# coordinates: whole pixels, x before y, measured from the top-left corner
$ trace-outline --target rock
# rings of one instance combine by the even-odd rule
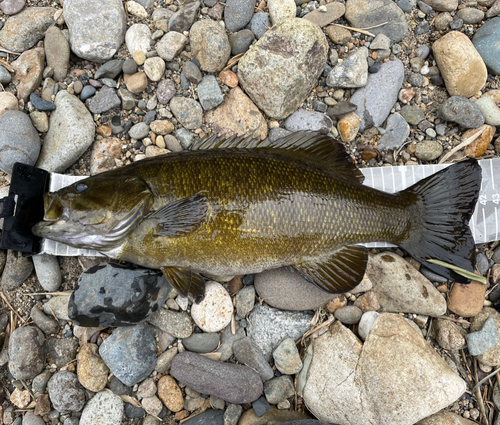
[[[132,75],[124,74],[124,80],[127,88],[131,93],[138,94],[142,93],[148,86],[148,82],[146,74],[143,72],[138,72]]]
[[[90,174],[93,175],[112,169],[116,166],[115,159],[121,159],[122,155],[122,141],[117,138],[105,138],[95,142],[91,153],[90,166]]]
[[[492,317],[488,317],[479,331],[473,332],[466,335],[465,338],[467,341],[467,345],[470,355],[477,356],[483,354],[490,349],[496,346],[498,343],[497,327],[495,321]]]
[[[345,7],[342,3],[338,2],[334,2],[325,4],[325,10],[321,10],[317,9],[311,12],[306,14],[303,18],[312,22],[322,27],[323,27],[335,21],[344,15],[345,11]]]
[[[256,12],[253,16],[249,24],[249,28],[255,35],[257,39],[260,39],[267,31],[271,26],[268,14],[264,12]]]
[[[303,365],[297,348],[294,340],[290,338],[287,338],[282,341],[274,351],[273,356],[275,363],[277,369],[282,373],[288,375],[293,375],[299,373]]]
[[[40,111],[51,111],[55,109],[55,105],[51,102],[43,99],[43,98],[38,95],[34,93],[31,93],[29,97],[31,103],[32,103],[33,107]]]
[[[50,7],[29,7],[20,13],[9,18],[0,32],[0,44],[4,48],[12,51],[21,53],[31,48],[43,38],[47,29],[54,24],[54,15],[57,9]]]
[[[237,292],[235,299],[235,305],[238,316],[243,318],[247,316],[253,309],[255,304],[255,287],[252,285],[248,285]]]
[[[52,292],[57,291],[62,282],[61,272],[57,258],[57,257],[51,255],[45,254],[40,254],[32,257],[37,277],[40,283],[44,290],[48,292]]]
[[[170,121],[162,120],[156,120],[151,122],[150,127],[151,131],[158,135],[165,135],[169,134],[174,131],[175,127],[174,126]]]
[[[187,129],[194,129],[199,128],[202,124],[203,116],[203,112],[202,108],[198,102],[194,100],[189,98],[179,97],[174,97],[170,102],[170,108],[172,112],[178,121]]]
[[[17,407],[23,409],[24,409],[29,405],[30,401],[30,395],[29,391],[25,390],[21,390],[17,388],[15,388],[10,397],[10,401]]]
[[[447,12],[451,12],[457,9],[458,5],[458,0],[426,0],[423,2],[427,4],[430,6],[436,11]]]
[[[352,38],[352,34],[348,29],[340,27],[334,26],[329,26],[324,30],[332,42],[338,45],[344,45],[348,43]]]
[[[469,284],[461,284],[455,283],[449,295],[448,308],[451,311],[462,317],[474,317],[481,311],[483,304],[486,290],[486,286],[478,282],[473,281]]]
[[[229,41],[231,48],[231,52],[233,56],[246,52],[255,38],[255,35],[248,29],[244,29],[229,36]]]
[[[400,60],[396,60],[381,64],[380,71],[374,74],[369,74],[368,81],[366,86],[357,90],[351,98],[350,102],[358,107],[356,113],[361,121],[359,132],[363,132],[366,129],[373,126],[380,126],[385,121],[398,98],[398,94],[404,79],[404,65]]]
[[[307,414],[288,410],[278,410],[275,406],[271,406],[270,410],[260,418],[256,416],[255,412],[252,408],[246,411],[242,414],[238,425],[267,425],[275,423],[275,424],[292,425],[309,425],[309,423],[304,421],[310,418]],[[325,425],[327,424],[317,423],[313,425]],[[291,422],[282,422],[284,421],[293,421]]]
[[[382,33],[388,36],[392,42],[396,43],[402,40],[408,31],[408,27],[404,13],[393,1],[387,0],[348,0],[346,3],[345,19],[349,22],[350,26],[358,28],[372,27],[384,23],[388,24],[370,29],[371,32],[376,35]]]
[[[47,357],[51,359],[49,363],[53,364],[59,368],[61,368],[72,362],[76,359],[76,356],[79,345],[78,339],[70,337],[71,338],[50,338],[46,341],[45,346],[46,353]]]
[[[95,94],[97,90],[93,87],[89,85],[88,85],[84,87],[83,88],[80,95],[80,99],[83,101],[85,101],[95,95]]]
[[[132,1],[127,1],[126,6],[127,4],[127,11],[133,16],[143,19],[145,19],[149,17],[148,13],[143,5],[139,4],[138,2]]]
[[[238,340],[246,337],[245,329],[241,327],[237,324],[234,335],[231,330],[231,325],[228,325],[224,331],[221,337],[221,344],[219,348],[218,348],[216,352],[221,354],[220,361],[227,361],[233,354],[233,344]]]
[[[166,33],[158,43],[157,42],[156,49],[158,54],[163,60],[167,61],[171,61],[183,50],[185,45],[187,42],[187,37],[180,33],[175,31],[171,31]]]
[[[178,11],[173,14],[169,21],[169,26],[168,24],[169,31],[176,31],[182,33],[189,30],[193,24],[198,10],[200,6],[200,1],[193,1],[181,7]]]
[[[95,114],[101,114],[110,110],[117,107],[121,106],[121,100],[117,95],[115,89],[111,88],[107,86],[103,86],[97,93],[96,95],[92,97],[88,103],[88,107],[91,112]]]
[[[140,122],[134,125],[133,125],[129,131],[129,133],[130,137],[134,139],[139,140],[143,139],[149,135],[149,125],[148,125],[144,122]]]
[[[21,11],[27,2],[24,0],[4,0],[0,5],[1,10],[2,10],[5,15],[13,15]]]
[[[481,126],[485,123],[485,119],[479,107],[466,98],[457,96],[452,96],[445,101],[439,108],[439,114],[444,120],[458,123],[461,126],[465,128],[476,128]]]
[[[472,129],[464,132],[462,136],[464,140],[474,136],[479,132],[479,136],[469,145],[463,150],[466,156],[477,158],[481,157],[486,151],[492,140],[496,130],[496,128],[487,124],[476,129]]]
[[[359,307],[349,305],[351,306],[345,306],[340,308],[335,311],[334,315],[337,320],[344,324],[357,324],[360,320],[363,313]]]
[[[448,91],[451,96],[460,96],[468,98],[472,96],[480,90],[486,82],[487,76],[487,72],[486,67],[481,57],[470,40],[465,34],[455,31],[451,31],[436,41],[432,46],[434,56]]]
[[[220,340],[218,333],[194,333],[189,337],[182,340],[182,342],[186,350],[198,353],[208,353],[214,351],[218,347]]]
[[[158,57],[147,58],[144,64],[144,71],[149,79],[156,82],[160,80],[163,75],[165,71],[165,63],[163,59]]]
[[[56,296],[51,298],[48,302],[43,305],[43,309],[45,314],[50,315],[56,315],[57,319],[62,320],[69,321],[68,312],[68,304],[70,296]]]
[[[109,78],[113,79],[117,77],[122,71],[124,67],[124,60],[114,60],[108,61],[98,68],[95,74],[94,78],[96,79],[105,78]],[[137,72],[135,71],[130,73]]]
[[[176,93],[175,84],[172,80],[168,79],[163,79],[158,84],[156,95],[159,103],[164,104],[168,104],[168,103]]]
[[[220,283],[212,281],[207,283],[205,287],[205,298],[199,303],[194,303],[191,308],[191,315],[195,323],[205,332],[217,332],[223,329],[230,323],[233,312],[233,307],[231,299],[228,293]]]
[[[231,50],[228,38],[223,28],[218,24],[210,20],[204,20],[195,22],[190,31],[190,43],[192,51],[192,57],[200,62],[200,69],[207,72],[212,73],[220,71],[224,68],[230,56]]]
[[[78,381],[77,375],[66,370],[62,370],[54,374],[50,379],[47,386],[51,403],[58,412],[62,413],[77,412],[83,409],[86,400],[85,391]]]
[[[344,61],[333,68],[328,75],[327,80],[327,85],[331,87],[352,88],[363,87],[367,84],[368,76],[368,65],[367,61],[368,55],[368,49],[365,47],[361,47],[348,56]]]
[[[380,313],[374,311],[370,311],[363,314],[359,322],[358,327],[358,333],[360,338],[365,341],[367,337],[375,322],[380,315]]]
[[[57,333],[59,330],[59,323],[51,317],[47,317],[41,310],[34,306],[31,310],[31,316],[34,322],[44,333],[48,335]]]
[[[293,396],[295,394],[294,385],[291,376],[283,375],[272,379],[268,381],[264,384],[264,391],[267,401],[271,404],[277,404],[282,401]]]
[[[471,425],[475,424],[475,423],[458,415],[454,413],[450,412],[441,411],[422,420],[415,425]]]
[[[269,116],[276,119],[286,118],[301,105],[323,71],[327,56],[327,45],[325,37],[318,26],[304,19],[292,18],[283,21],[271,28],[240,60],[238,66],[238,77],[242,87],[259,108]],[[273,92],[269,91],[269,86],[273,86]],[[283,55],[282,51],[293,53]]]
[[[61,172],[65,170],[75,162],[91,145],[95,136],[95,128],[93,118],[83,103],[75,96],[70,94],[66,91],[59,91],[55,98],[56,110],[51,113],[50,122],[50,127],[45,137],[41,153],[36,166],[51,172]]]
[[[45,338],[42,332],[34,326],[26,326],[15,329],[10,337],[9,344],[9,370],[14,378],[23,380],[35,378],[43,369],[45,365],[45,355],[44,344]]]
[[[44,44],[47,66],[54,68],[54,73],[53,78],[57,81],[66,77],[69,68],[70,50],[69,44],[66,38],[60,29],[56,26],[52,26],[46,31]]]
[[[19,162],[31,165],[36,163],[41,147],[41,141],[35,128],[34,128],[28,115],[18,110],[8,110],[0,116],[0,169],[6,173],[11,174],[15,163]],[[23,281],[28,277],[31,272],[32,268],[28,272],[27,268]],[[6,289],[3,282],[6,282],[7,276],[2,276],[2,286]],[[25,258],[22,261],[19,257],[19,261],[31,264],[31,261]],[[14,273],[13,269],[8,273]],[[7,284],[8,288],[13,285]],[[17,107],[17,100],[15,100],[16,105]],[[18,286],[23,283],[21,281]]]
[[[354,140],[358,133],[361,123],[361,121],[355,113],[351,113],[346,115],[339,119],[337,125],[342,141],[346,142],[350,142]]]
[[[268,8],[272,26],[286,19],[295,18],[296,14],[296,6],[294,0],[268,0]]]
[[[100,63],[107,61],[116,53],[124,41],[126,26],[126,17],[121,0],[69,0],[64,2],[63,9],[64,18],[69,30],[71,50],[78,56],[84,59]]]
[[[419,107],[415,105],[406,105],[401,109],[400,113],[407,122],[407,123],[411,125],[415,125],[415,126],[425,119],[425,116],[423,110]]]
[[[115,329],[112,335],[103,342],[99,349],[99,353],[106,365],[116,377],[126,385],[131,386],[143,380],[154,370],[156,363],[156,346],[155,341],[148,324],[144,323],[132,327]]]
[[[252,0],[228,0],[224,9],[224,22],[227,30],[231,32],[239,31],[245,27],[250,21],[254,12],[255,4]]]
[[[51,376],[51,374],[48,370],[44,370],[44,371],[35,377],[32,382],[32,390],[33,390],[35,394],[41,394],[45,392],[46,386]]]
[[[367,424],[410,425],[427,416],[440,410],[458,398],[465,391],[465,382],[452,371],[446,363],[435,351],[409,324],[404,318],[393,314],[383,314],[378,317],[363,346],[347,328],[338,322],[334,323],[326,333],[314,340],[312,349],[308,351],[308,358],[312,354],[303,392],[304,401],[313,414],[320,420],[329,422]],[[416,373],[419,377],[418,382],[414,379]]]
[[[434,317],[444,315],[446,311],[446,301],[436,288],[422,275],[403,259],[397,255],[389,252],[383,252],[371,258],[368,263],[366,273],[373,284],[373,290],[381,306],[385,311],[398,312],[413,313],[432,316]]]
[[[224,97],[220,88],[216,80],[215,76],[209,75],[204,77],[199,85],[198,84],[197,90],[200,104],[201,104],[204,110],[209,110],[215,108],[223,102]]]
[[[185,425],[225,425],[223,417],[224,413],[219,410],[208,409],[202,413],[184,422]]]
[[[31,411],[27,411],[23,419],[22,425],[45,425],[45,423],[41,417],[36,415],[35,414],[35,413]],[[49,411],[50,413],[50,408]]]
[[[157,364],[156,365],[155,370],[160,373],[167,373],[170,369],[173,358],[177,355],[178,350],[179,349],[175,346],[160,355],[157,360]]]
[[[370,49],[375,50],[384,50],[389,49],[391,45],[391,41],[389,37],[382,33],[379,33],[373,40],[370,44]]]
[[[124,403],[119,397],[107,391],[101,391],[91,398],[85,407],[80,418],[79,425],[117,425],[121,424],[124,408]]]
[[[30,117],[33,124],[39,133],[40,132],[46,133],[48,131],[49,127],[49,123],[47,115],[45,112],[37,111],[33,111],[30,113]]]
[[[256,400],[261,394],[263,389],[262,382],[260,378],[255,371],[247,366],[243,366],[215,361],[207,358],[198,354],[187,352],[182,352],[177,355],[172,362],[171,371],[171,375],[179,381],[198,392],[216,396],[228,402],[238,404],[250,403]],[[246,382],[243,387],[240,382]]]
[[[466,345],[465,337],[467,333],[466,330],[459,326],[455,323],[449,320],[437,319],[433,323],[434,336],[440,347],[449,350],[455,350],[464,349]]]
[[[484,18],[484,12],[480,10],[473,8],[465,8],[460,10],[456,13],[456,17],[462,20],[464,24],[476,24],[481,22]]]
[[[249,317],[250,326],[247,329],[248,335],[253,341],[262,351],[267,361],[269,361],[274,350],[284,338],[291,338],[296,340],[309,330],[312,314],[281,311],[265,306],[257,306]]]
[[[177,338],[188,338],[192,333],[192,326],[190,316],[183,312],[176,312],[164,309],[161,309],[150,317],[149,323],[172,335]]]
[[[99,355],[97,344],[83,344],[80,348],[80,350],[77,356],[77,373],[79,382],[87,389],[90,391],[97,392],[103,390],[107,383],[107,379],[109,370]]]
[[[160,378],[158,382],[158,396],[168,409],[174,412],[178,412],[184,408],[184,401],[182,393],[179,387],[176,382],[172,377],[167,375]]]
[[[0,92],[0,116],[2,116],[6,111],[13,110],[17,111],[18,109],[18,101],[16,97],[11,93],[7,92]]]
[[[415,152],[415,156],[420,159],[424,161],[434,161],[442,155],[443,151],[443,147],[441,143],[437,141],[429,140],[425,140],[422,142],[417,143]]]
[[[496,325],[497,336],[497,340],[500,339],[499,331],[500,329],[500,314],[494,309],[490,307],[485,307],[472,319],[471,324],[470,332],[475,332],[479,331],[484,325],[489,318],[493,319]],[[500,345],[496,343],[492,348],[488,349],[485,353],[481,354],[476,357],[478,361],[482,364],[494,367],[500,366]],[[490,325],[492,329],[494,327]]]
[[[254,344],[250,338],[246,337],[234,341],[232,348],[235,357],[238,361],[255,370],[259,375],[263,382],[273,378],[274,374],[272,369],[269,365],[260,349]]]
[[[500,126],[500,108],[496,106],[495,101],[491,98],[483,96],[474,103],[480,110],[485,119],[485,123],[494,126]]]
[[[146,54],[150,48],[151,32],[149,28],[146,24],[133,24],[127,31],[125,35],[125,41],[129,52],[132,56],[138,51]]]
[[[387,120],[386,129],[379,142],[377,148],[382,151],[393,150],[398,149],[404,143],[408,137],[410,133],[410,127],[404,118],[398,113],[393,113],[395,114],[391,114]]]
[[[333,124],[330,118],[326,115],[320,112],[310,111],[301,108],[290,115],[285,121],[284,125],[287,130],[293,132],[304,130],[319,131],[324,134],[328,133],[331,129]]]
[[[499,57],[500,51],[499,43],[500,39],[500,17],[491,19],[482,25],[476,32],[472,40],[474,46],[486,65],[490,73],[494,75],[500,75],[500,61]]]
[[[17,91],[17,97],[27,102],[30,94],[39,87],[42,80],[42,74],[44,67],[45,56],[44,49],[40,48],[35,48],[21,54],[17,60],[12,63],[12,67],[15,69],[16,75],[16,80],[19,82],[16,87]]]

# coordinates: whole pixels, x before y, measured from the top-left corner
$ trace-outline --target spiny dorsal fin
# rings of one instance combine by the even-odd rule
[[[325,261],[314,263],[305,263],[293,266],[306,280],[314,284],[323,290],[330,293],[343,293],[348,292],[358,285],[361,281],[364,275],[368,259],[368,252],[366,247],[355,245],[349,245],[341,248],[333,254]]]
[[[189,149],[194,150],[221,149],[231,148],[242,149],[266,149],[281,150],[281,154],[291,157],[297,160],[304,161],[316,168],[319,168],[340,177],[350,180],[354,179],[362,184],[364,178],[363,174],[359,171],[355,165],[351,163],[342,143],[330,136],[311,131],[300,131],[279,139],[270,144],[268,140],[258,140],[250,136],[213,136],[206,138],[194,143]]]

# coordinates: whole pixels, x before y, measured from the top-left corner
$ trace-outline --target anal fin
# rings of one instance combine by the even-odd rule
[[[360,283],[364,275],[368,259],[368,252],[366,247],[355,245],[349,245],[341,248],[324,261],[298,264],[293,266],[306,280],[314,284],[323,290],[330,293],[344,293],[350,291]]]
[[[161,269],[166,279],[181,295],[186,297],[190,296],[197,304],[203,300],[205,293],[205,282],[203,278],[200,274],[192,272],[189,268],[170,267],[163,267]]]

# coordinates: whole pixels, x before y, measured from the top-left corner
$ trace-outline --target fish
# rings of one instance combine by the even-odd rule
[[[443,267],[426,261],[436,259],[473,272],[475,264],[475,244],[468,224],[478,198],[481,181],[481,167],[474,158],[452,165],[397,193],[391,194],[362,185],[363,175],[349,157],[342,143],[327,135],[303,130],[279,139],[270,145],[252,137],[236,136],[212,136],[195,143],[187,150],[149,158],[86,178],[60,190],[44,194],[44,218],[32,228],[33,234],[75,247],[94,249],[111,258],[130,262],[144,267],[162,270],[166,278],[179,293],[199,302],[204,298],[205,276],[247,275],[285,266],[328,293],[346,293],[360,283],[367,267],[368,251],[362,244],[378,241],[395,244],[436,273],[463,282],[469,282]]]

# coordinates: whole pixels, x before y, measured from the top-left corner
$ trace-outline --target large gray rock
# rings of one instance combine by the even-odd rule
[[[368,81],[366,86],[357,90],[349,101],[357,106],[356,114],[360,118],[361,122],[359,131],[362,132],[366,129],[373,126],[380,126],[386,119],[395,103],[404,79],[404,65],[399,59],[382,64],[378,73],[368,75]]]
[[[244,28],[250,21],[253,15],[255,7],[255,2],[252,0],[228,0],[224,9],[224,20],[227,31],[233,32],[238,31]]]
[[[282,21],[265,33],[260,39],[241,59],[238,66],[238,75],[241,86],[259,108],[272,118],[279,119],[286,118],[300,106],[316,83],[318,78],[323,71],[327,57],[328,45],[324,34],[318,26],[307,20],[296,18],[290,18]]]
[[[210,73],[216,72],[222,70],[230,57],[231,49],[228,38],[224,29],[218,24],[210,20],[202,20],[195,23],[190,30],[190,43],[192,51],[192,57],[200,62],[200,69]]]
[[[50,400],[57,411],[63,413],[76,412],[82,410],[86,401],[86,395],[85,390],[78,380],[77,375],[66,370],[62,370],[54,374],[50,379],[47,386]]]
[[[0,118],[0,169],[5,172],[11,174],[14,163],[21,162],[30,165],[35,164],[41,149],[41,142],[38,133],[34,127],[28,115],[20,111],[11,110],[4,113]]]
[[[334,323],[328,331],[316,339],[307,351],[303,369],[298,377],[298,392],[303,394],[304,400],[309,409],[319,420],[334,423],[364,425],[411,425],[453,403],[466,389],[465,383],[408,322],[405,318],[394,314],[382,314],[377,319],[363,346],[351,331],[338,322]]]
[[[26,9],[17,15],[10,17],[3,28],[0,32],[0,45],[6,49],[18,52],[23,52],[31,48],[44,37],[46,31],[54,22],[54,15],[57,9],[50,7],[31,7]]]
[[[122,0],[65,0],[63,6],[64,18],[69,30],[71,48],[74,53],[81,58],[96,62],[104,62],[110,59],[116,52],[123,43],[126,29],[126,18]]]
[[[500,17],[496,17],[483,24],[476,32],[472,41],[475,47],[485,63],[490,73],[494,75],[500,75]]]
[[[95,136],[95,125],[91,114],[82,102],[75,96],[70,94],[66,91],[59,91],[55,98],[56,110],[51,113],[49,130],[45,137],[41,154],[36,166],[51,172],[62,172],[72,165],[92,144]]]

